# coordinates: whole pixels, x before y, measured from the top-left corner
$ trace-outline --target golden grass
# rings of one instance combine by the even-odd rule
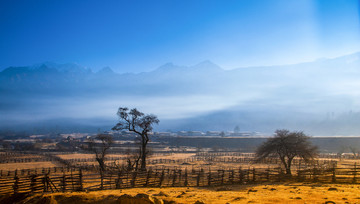
[[[44,168],[54,167],[58,166],[58,164],[51,162],[27,162],[25,163],[6,163],[0,164],[0,170],[5,171],[13,171],[17,169],[19,170],[23,169],[27,169]]]
[[[360,184],[321,184],[315,183],[311,184],[297,183],[288,183],[274,184],[268,183],[259,185],[237,185],[217,187],[191,188],[182,187],[170,188],[140,188],[86,192],[60,193],[46,194],[45,197],[51,197],[51,200],[56,200],[62,198],[63,201],[54,201],[58,203],[71,203],[70,200],[76,200],[72,203],[81,204],[78,199],[71,199],[75,196],[82,198],[80,200],[95,201],[98,203],[116,203],[116,199],[123,194],[128,194],[134,196],[140,193],[143,193],[163,200],[172,201],[179,203],[194,203],[201,200],[205,203],[267,203],[324,203],[327,201],[332,201],[336,203],[360,203]],[[190,162],[186,165],[172,164],[162,164],[148,165],[153,168],[159,167],[172,168],[175,166],[188,169],[201,167],[205,169],[210,168],[235,168],[240,167],[244,169],[255,167],[256,168],[278,167],[280,164],[267,165],[269,164],[254,164],[234,163],[203,161],[198,161],[194,162]],[[51,162],[30,162],[28,163],[4,163],[0,164],[0,170],[7,171],[11,171],[18,169],[49,168],[57,166],[58,164]],[[189,158],[195,155],[194,153],[173,153],[175,154],[154,155],[148,159],[184,159]],[[82,154],[76,153],[74,154],[63,154],[57,155],[64,159],[94,158],[94,154]],[[358,160],[344,160],[338,161],[338,167],[342,167],[353,168],[353,164]],[[110,157],[120,157],[125,156],[120,154],[111,154]],[[85,163],[97,165],[97,161]],[[161,192],[167,196],[156,195]],[[329,188],[335,188],[335,190],[329,190]],[[108,161],[109,164],[114,161]]]
[[[222,169],[236,168],[240,167],[244,169],[251,168],[276,168],[280,166],[280,164],[272,164],[250,163],[246,164],[246,163],[217,162],[209,161],[195,161],[193,162],[187,162],[184,164],[165,163],[161,164],[153,164],[149,163],[148,166],[155,169],[158,168],[174,168],[174,166],[182,169],[201,168],[208,169],[210,166],[212,169],[217,168],[224,168]],[[62,166],[59,164],[55,165],[51,162],[31,162],[29,163],[6,163],[0,164],[0,170],[13,170],[18,169],[41,168],[45,168],[57,166]],[[174,153],[168,154],[157,154],[151,155],[148,159],[150,161],[154,159],[169,159],[173,160],[190,158],[196,155],[195,153]],[[94,159],[96,155],[87,153],[74,153],[72,154],[58,154],[58,156],[63,159]],[[123,154],[109,154],[108,157],[117,158],[116,163],[119,164],[126,164],[125,159],[122,159],[127,156]],[[353,165],[343,165],[343,163],[353,164],[354,160],[347,160],[343,160],[338,162],[338,166],[341,167],[353,168]],[[86,162],[75,162],[75,163],[91,165],[98,165],[97,161],[90,161]],[[116,161],[112,160],[105,161],[109,165],[111,165]],[[34,157],[39,157],[39,155],[26,155],[26,157]],[[230,156],[220,156],[217,158],[225,158]],[[293,168],[294,170],[298,167],[293,164]]]
[[[62,154],[56,155],[63,159],[86,159],[95,158],[95,155],[93,154],[87,154],[76,153],[72,154]]]
[[[196,155],[195,153],[171,153],[173,154],[157,155],[153,155],[149,158],[152,159],[175,159],[173,160],[180,159],[184,159],[189,158]]]
[[[71,197],[76,197],[82,199],[77,199],[76,203],[80,204],[82,200],[92,201],[98,203],[110,203],[111,199],[115,201],[121,195],[126,194],[134,196],[140,193],[143,193],[163,200],[174,201],[177,203],[194,203],[198,201],[211,204],[240,203],[324,203],[327,201],[332,201],[336,203],[360,203],[360,185],[342,185],[338,184],[328,185],[293,183],[284,183],[282,184],[250,185],[238,185],[218,187],[196,188],[188,188],[184,187],[174,188],[141,188],[114,190],[110,190],[89,192],[60,193],[56,193],[44,195],[45,197],[58,198],[69,201]]]

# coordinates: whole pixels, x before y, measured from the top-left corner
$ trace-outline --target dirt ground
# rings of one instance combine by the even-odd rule
[[[19,203],[70,203],[78,204],[85,203],[176,203],[195,203],[199,204],[203,203],[214,204],[237,203],[263,203],[261,204],[272,203],[360,203],[360,185],[345,184],[323,184],[289,183],[284,183],[270,184],[258,185],[237,185],[217,187],[197,188],[188,188],[184,187],[174,188],[141,188],[114,190],[95,191],[89,192],[61,193],[54,193],[29,197]],[[7,199],[0,199],[0,203],[6,203]]]

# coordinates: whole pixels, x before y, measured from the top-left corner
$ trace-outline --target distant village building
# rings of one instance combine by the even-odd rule
[[[187,134],[189,136],[203,136],[206,134],[200,131],[188,131]]]
[[[127,131],[123,130],[125,131],[121,131],[121,135],[124,136],[137,136],[137,134],[131,131]]]
[[[89,135],[88,133],[73,133],[69,134],[60,134],[62,138],[68,138],[70,136],[75,139],[80,139],[85,137]]]
[[[176,136],[176,134],[175,133],[167,132],[155,132],[154,135],[157,136]]]
[[[258,132],[233,132],[229,134],[231,135],[229,136],[238,137],[249,137],[258,136],[262,136],[262,134]]]
[[[178,131],[177,134],[179,136],[187,136],[187,131]]]
[[[219,131],[207,131],[206,134],[206,136],[220,136],[221,132]]]
[[[29,136],[29,138],[34,139],[45,137],[45,135],[33,135]]]

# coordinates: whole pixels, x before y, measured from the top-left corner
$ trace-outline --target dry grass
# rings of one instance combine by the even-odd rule
[[[63,159],[88,159],[95,158],[95,155],[93,154],[87,154],[76,153],[72,154],[62,154],[56,155]]]
[[[250,185],[239,185],[220,187],[196,188],[187,188],[183,187],[177,188],[142,188],[115,190],[98,191],[90,192],[66,193],[56,193],[43,195],[51,200],[57,200],[58,203],[76,203],[76,204],[93,202],[100,203],[115,203],[119,196],[126,194],[134,196],[140,193],[146,194],[167,201],[174,201],[177,203],[194,203],[200,201],[207,203],[219,204],[226,203],[324,203],[327,201],[332,201],[336,203],[360,203],[360,194],[359,196],[360,185],[324,185],[314,184],[292,183],[286,183],[284,184]]]
[[[274,184],[268,183],[260,185],[238,185],[217,187],[191,188],[182,187],[172,188],[140,188],[86,192],[64,193],[57,193],[42,195],[54,203],[88,203],[92,201],[99,203],[118,203],[117,200],[121,195],[126,194],[134,196],[140,193],[146,194],[167,201],[174,201],[177,203],[194,203],[201,200],[205,203],[276,203],[324,203],[327,201],[332,201],[336,203],[360,203],[360,185],[356,184],[320,184],[288,183]],[[206,169],[210,167],[225,168],[229,168],[240,167],[244,169],[253,167],[258,168],[277,167],[280,165],[232,163],[226,162],[197,161],[186,164],[165,164],[149,165],[149,167],[167,167],[172,168],[176,166],[180,168],[196,168],[201,167]],[[52,162],[30,162],[28,163],[4,163],[0,164],[0,170],[7,171],[12,171],[18,169],[48,168],[58,166]],[[185,159],[196,155],[192,153],[175,153],[177,154],[154,155],[148,159]],[[59,156],[64,159],[73,159],[82,158],[80,159],[94,158],[94,154],[60,154]],[[338,167],[342,167],[353,168],[353,164],[359,160],[338,160]],[[120,154],[111,154],[110,157],[120,157],[125,156]],[[86,163],[97,165],[96,161]]]
[[[280,163],[276,164],[247,163],[218,162],[208,161],[196,161],[194,162],[176,163],[148,164],[148,166],[155,169],[158,168],[172,168],[175,166],[182,169],[188,168],[202,168],[206,169],[210,167],[213,168],[215,167],[224,169],[240,167],[244,169],[251,168],[276,168],[280,166]],[[10,170],[21,169],[38,168],[42,168],[55,167],[54,163],[50,162],[32,162],[30,163],[4,163],[0,164],[0,170]],[[193,157],[197,154],[194,153],[167,153],[163,154],[156,154],[152,155],[148,158],[150,161],[154,159],[168,159],[172,160],[185,159]],[[58,154],[58,156],[63,159],[95,159],[95,154],[77,153],[71,154]],[[111,166],[115,161],[118,164],[127,164],[124,158],[127,155],[124,154],[109,154],[108,156],[116,160],[108,160],[106,163]],[[338,167],[354,168],[353,167],[354,162],[359,162],[356,160],[352,160],[345,159],[341,160],[338,160]],[[89,161],[85,162],[73,162],[76,163],[91,165],[98,165],[97,161]],[[30,158],[34,158],[41,157],[38,155],[26,155],[18,157]],[[232,156],[218,156],[218,158],[227,158]],[[293,170],[297,169],[297,165],[293,165]],[[235,158],[240,158],[244,156],[235,156]],[[58,167],[62,165],[57,164]]]
[[[5,171],[15,171],[17,168],[17,170],[26,169],[45,168],[54,167],[58,166],[58,164],[51,162],[28,162],[24,163],[6,163],[0,164],[0,170]]]

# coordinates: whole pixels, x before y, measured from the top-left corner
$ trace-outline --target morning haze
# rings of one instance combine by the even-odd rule
[[[273,132],[279,125],[287,128],[296,129],[305,129],[314,134],[327,135],[357,135],[358,126],[354,119],[359,117],[359,103],[355,100],[358,94],[358,82],[360,62],[360,52],[332,59],[324,59],[311,62],[289,65],[261,67],[249,67],[226,70],[209,61],[204,61],[193,66],[180,66],[168,63],[153,71],[135,74],[131,73],[120,74],[107,67],[95,72],[90,69],[74,64],[67,64],[45,63],[40,65],[25,67],[11,67],[1,71],[0,76],[3,100],[0,109],[4,116],[2,123],[3,127],[17,126],[24,123],[46,123],[50,120],[57,120],[65,124],[67,119],[79,124],[83,120],[91,120],[93,126],[109,123],[114,119],[114,112],[119,104],[134,106],[146,111],[155,113],[163,119],[163,124],[156,128],[162,130],[171,129],[206,130],[232,130],[237,124],[249,131]],[[336,130],[341,128],[342,132]]]

